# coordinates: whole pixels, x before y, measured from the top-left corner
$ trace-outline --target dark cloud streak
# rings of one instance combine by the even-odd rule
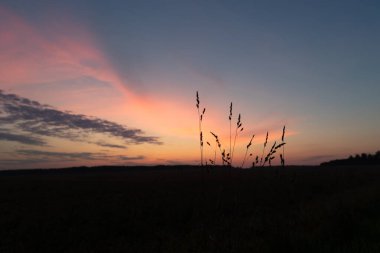
[[[138,160],[142,160],[145,159],[145,156],[140,155],[140,156],[131,157],[125,156],[118,156],[118,159],[124,161]]]
[[[38,150],[21,149],[16,151],[17,154],[23,156],[36,158],[37,157],[47,159],[44,161],[48,161],[54,159],[62,159],[67,161],[74,160],[117,160],[121,161],[136,160],[141,160],[145,158],[143,155],[137,156],[131,156],[133,157],[126,156],[122,156],[116,155],[118,156],[109,155],[102,153],[79,152],[57,152]]]
[[[96,153],[82,152],[72,152],[74,153],[66,152],[52,152],[48,151],[32,150],[16,150],[17,154],[35,157],[52,157],[65,159],[72,160],[82,159],[91,160],[96,160],[96,157],[101,154]]]
[[[18,134],[14,134],[10,133],[0,132],[0,140],[10,141],[14,142],[18,142],[24,144],[40,146],[44,146],[47,144],[43,140],[38,138],[24,135]]]
[[[99,146],[113,148],[124,149],[128,148],[126,146],[113,144],[102,142],[104,141],[101,141],[94,143]]]
[[[94,133],[105,134],[112,137],[121,138],[125,143],[140,144],[146,143],[151,144],[161,144],[157,137],[144,135],[144,132],[140,129],[132,129],[117,123],[112,122],[94,117],[66,112],[60,111],[47,105],[43,105],[38,102],[12,94],[4,94],[0,89],[0,123],[3,125],[11,125],[12,130],[16,129],[25,132],[38,135],[63,138],[75,141],[82,141],[88,138],[88,136]],[[100,142],[96,145],[118,148],[126,148],[120,145],[107,144]],[[36,140],[29,140],[28,144],[35,145],[42,145]],[[28,142],[27,139],[19,138],[19,142]]]

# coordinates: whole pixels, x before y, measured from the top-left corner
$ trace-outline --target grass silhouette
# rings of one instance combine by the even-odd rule
[[[244,157],[241,167],[242,168],[243,168],[245,163],[249,148],[251,147],[253,139],[255,136],[254,134],[253,134],[250,140],[250,141],[246,147],[246,151]],[[252,154],[249,155],[252,156]]]
[[[204,147],[203,140],[202,124],[204,113],[205,115],[206,108],[203,109],[202,114],[200,111],[200,101],[198,91],[196,93],[196,104],[198,115],[199,130],[200,146],[200,157],[201,155],[200,161],[200,165],[203,166],[203,145]]]
[[[285,145],[282,145],[282,154],[280,154],[280,158],[282,167],[285,167]],[[283,144],[284,142],[285,134],[285,130],[286,128],[284,124],[282,134],[281,140]]]
[[[214,159],[207,159],[213,165],[217,166],[216,159],[216,146],[219,149],[221,157],[221,165],[226,166],[233,167],[236,144],[239,135],[244,129],[241,119],[241,115],[239,112],[235,128],[235,132],[232,146],[232,128],[233,108],[233,104],[231,101],[229,108],[229,151],[231,152],[226,153],[226,149],[222,147],[220,138],[213,131],[209,131],[215,140],[215,146],[211,145],[210,142],[206,142],[209,148],[213,148]],[[281,143],[276,146],[276,141],[268,153],[264,158],[264,155],[268,141],[269,132],[266,133],[266,137],[264,142],[261,156],[260,161],[260,166],[264,167],[267,162],[272,167],[272,162],[275,158],[275,155],[280,147],[282,147],[282,154],[279,155],[280,159],[280,163],[284,168],[285,164],[285,151],[284,147],[286,143],[284,142],[285,134],[285,125],[282,131]],[[200,162],[201,166],[203,166],[203,139],[202,122],[204,114],[206,109],[204,108],[201,114],[200,107],[199,93],[197,90],[196,95],[196,105],[198,113],[198,123],[200,138],[200,153],[201,151]],[[246,148],[240,168],[243,168],[248,158],[253,157],[253,153],[248,154],[249,149],[251,148],[253,139],[256,135],[254,133],[246,147]],[[259,157],[258,154],[252,162],[252,167],[253,167],[259,164]]]

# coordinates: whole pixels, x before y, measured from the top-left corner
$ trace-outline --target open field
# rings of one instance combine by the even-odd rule
[[[131,168],[90,168],[69,170],[0,172],[0,252],[380,252],[380,166],[259,168],[251,170],[229,170],[225,168],[212,168],[208,171],[198,167],[178,166],[174,167]]]

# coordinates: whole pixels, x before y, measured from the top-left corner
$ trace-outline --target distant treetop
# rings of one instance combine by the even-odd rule
[[[379,165],[380,163],[380,151],[378,151],[374,154],[372,154],[362,153],[361,155],[357,154],[354,156],[350,155],[347,159],[339,159],[321,163],[321,166],[326,166],[345,165]]]

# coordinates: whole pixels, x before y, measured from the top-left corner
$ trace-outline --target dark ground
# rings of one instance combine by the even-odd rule
[[[228,169],[214,168],[209,172],[196,167],[166,167],[124,169],[120,168],[81,169],[45,171],[0,172],[0,252],[261,252],[380,252],[380,166],[344,167],[294,167],[280,168],[278,177],[275,168],[263,168],[243,171],[233,170],[231,176]]]

